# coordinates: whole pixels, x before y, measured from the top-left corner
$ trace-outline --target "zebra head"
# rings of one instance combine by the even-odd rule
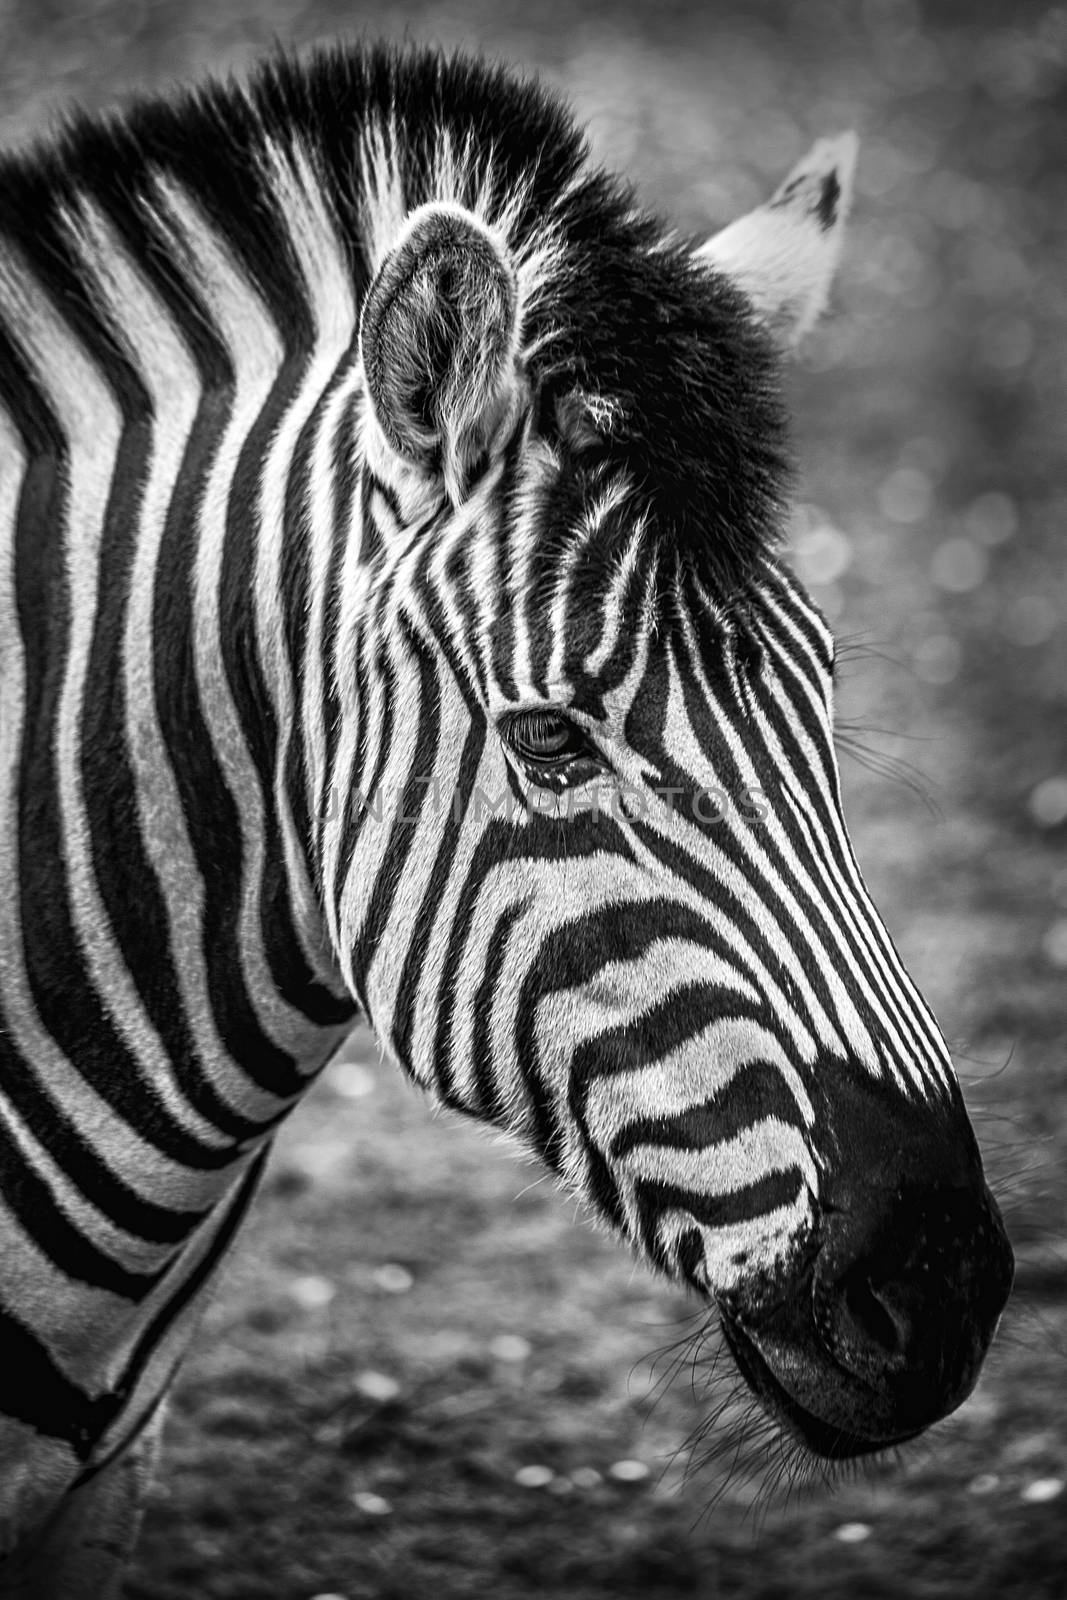
[[[1012,1259],[942,1036],[868,895],[843,820],[832,732],[833,636],[776,551],[785,455],[777,376],[782,351],[811,325],[826,300],[848,204],[854,141],[820,142],[768,203],[693,252],[667,236],[561,138],[557,109],[511,87],[523,141],[506,125],[481,165],[442,138],[419,172],[390,170],[387,139],[367,158],[369,282],[361,317],[360,542],[338,576],[338,719],[331,779],[343,797],[341,825],[322,833],[323,877],[334,945],[380,1036],[413,1077],[450,1105],[512,1130],[659,1270],[686,1278],[715,1305],[741,1373],[766,1406],[817,1454],[849,1457],[911,1436],[958,1405],[972,1388],[1009,1289]]]

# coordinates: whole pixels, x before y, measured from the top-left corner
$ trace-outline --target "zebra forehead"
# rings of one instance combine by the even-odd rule
[[[548,561],[565,560],[571,537],[586,546],[578,567],[593,582],[612,573],[638,529],[663,574],[675,572],[675,556],[702,580],[717,604],[725,604],[761,575],[780,544],[789,467],[775,353],[728,282],[694,272],[687,253],[624,237],[587,267],[580,248],[562,251],[553,261],[551,294],[532,317],[532,374],[539,397],[538,418],[562,465],[545,494],[539,529]],[[552,337],[539,349],[538,320],[552,318]],[[610,233],[610,218],[595,223],[593,208],[583,224]]]
[[[775,356],[729,284],[700,277],[683,253],[646,251],[630,239],[586,271],[578,250],[557,260],[553,307],[558,333],[544,353],[545,371],[534,375],[550,394],[580,384],[592,398],[585,414],[594,436],[582,456],[597,459],[630,491],[603,524],[624,533],[644,519],[658,541],[686,555],[720,593],[749,578],[777,543],[787,465]],[[592,496],[583,521],[600,514],[600,496]],[[598,413],[608,420],[597,428]]]
[[[546,499],[536,553],[523,577],[527,588],[514,596],[525,609],[530,625],[565,636],[572,657],[608,655],[605,633],[650,637],[661,650],[673,642],[685,649],[695,642],[700,653],[762,648],[763,640],[784,634],[804,640],[805,653],[827,671],[833,665],[834,637],[820,611],[769,542],[756,546],[731,567],[728,556],[717,561],[695,541],[680,541],[670,528],[665,529],[623,475],[587,494],[582,512],[573,518]]]

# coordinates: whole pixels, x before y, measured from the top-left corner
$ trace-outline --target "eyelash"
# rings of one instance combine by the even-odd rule
[[[562,773],[583,758],[596,759],[597,752],[582,730],[564,714],[551,709],[536,709],[513,714],[508,720],[504,732],[505,739],[512,751],[526,764],[544,770]]]

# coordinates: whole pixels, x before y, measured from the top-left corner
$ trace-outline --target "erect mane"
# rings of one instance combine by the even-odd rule
[[[784,430],[775,354],[741,294],[724,278],[694,264],[690,250],[635,205],[631,190],[590,164],[584,138],[564,106],[538,83],[486,62],[425,49],[338,46],[301,58],[275,54],[244,82],[215,82],[171,99],[145,98],[106,116],[76,114],[57,139],[0,161],[0,234],[11,237],[75,322],[93,314],[71,258],[61,217],[76,195],[88,195],[137,249],[146,240],[138,199],[162,173],[184,186],[227,239],[295,346],[306,334],[294,281],[292,246],[271,192],[270,149],[298,153],[329,198],[359,297],[366,291],[393,212],[439,197],[469,205],[501,230],[526,267],[523,342],[548,431],[564,399],[578,389],[588,399],[591,417],[608,418],[602,448],[631,486],[636,511],[710,575],[720,593],[742,586],[774,541],[784,470]]]

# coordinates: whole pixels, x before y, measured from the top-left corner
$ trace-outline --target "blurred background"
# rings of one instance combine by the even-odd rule
[[[836,1487],[788,1488],[705,1355],[692,1361],[693,1306],[591,1230],[545,1179],[492,1136],[429,1112],[360,1033],[286,1131],[260,1201],[183,1378],[130,1594],[143,1600],[460,1597],[891,1596],[1062,1597],[1067,1591],[1067,562],[1067,8],[1028,0],[830,0],[581,5],[525,0],[340,5],[331,0],[0,0],[0,134],[9,144],[45,130],[72,98],[91,105],[246,63],[273,42],[380,33],[473,47],[540,71],[572,100],[601,160],[631,175],[645,201],[697,234],[759,202],[816,135],[855,125],[863,138],[854,218],[832,313],[790,372],[800,472],[791,538],[796,562],[844,640],[843,769],[854,839],[877,901],[952,1042],[1019,1257],[1018,1289],[976,1396],[924,1442]],[[726,1456],[690,1448],[692,1431],[721,1405]]]

